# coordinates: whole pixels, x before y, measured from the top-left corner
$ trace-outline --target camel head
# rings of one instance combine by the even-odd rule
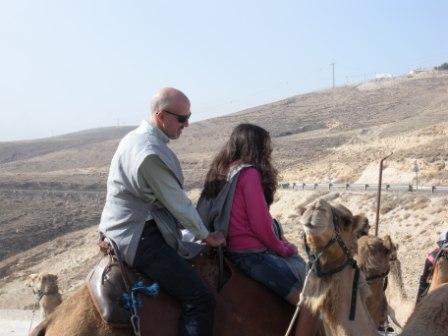
[[[318,199],[306,209],[301,218],[305,234],[305,239],[311,253],[316,253],[326,248],[325,252],[320,259],[322,265],[338,263],[348,256],[339,244],[326,245],[338,235],[347,247],[350,254],[353,255],[356,250],[356,239],[361,231],[365,229],[368,222],[365,217],[360,215],[355,216],[345,207],[341,205],[333,206],[323,199]]]
[[[32,288],[34,293],[57,292],[58,290],[58,276],[53,274],[47,273],[40,273],[38,274],[30,274],[26,283],[27,286]]]
[[[385,325],[387,317],[387,309],[388,305],[385,293],[385,278],[388,274],[390,270],[391,254],[393,253],[395,245],[392,242],[390,237],[386,235],[383,239],[373,236],[363,236],[358,239],[358,245],[357,254],[355,258],[366,280],[369,285],[371,294],[366,299],[367,308],[377,328]]]
[[[391,254],[394,252],[394,245],[389,236],[385,236],[383,239],[373,236],[363,236],[358,239],[358,246],[356,259],[360,268],[363,272],[366,278],[366,279],[375,278],[381,275],[387,275],[390,269]]]

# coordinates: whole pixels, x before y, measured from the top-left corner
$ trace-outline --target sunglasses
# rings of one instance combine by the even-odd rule
[[[162,110],[162,111],[172,115],[176,117],[177,121],[180,123],[184,123],[188,122],[189,119],[191,115],[191,113],[187,115],[179,115],[175,113],[171,112],[167,110]]]

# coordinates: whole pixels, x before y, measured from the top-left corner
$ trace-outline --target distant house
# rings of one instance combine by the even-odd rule
[[[388,73],[379,73],[381,74],[376,74],[375,77],[376,80],[389,79],[393,78],[392,74]]]

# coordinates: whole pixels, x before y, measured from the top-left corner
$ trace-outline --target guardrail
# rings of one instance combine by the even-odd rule
[[[336,190],[359,191],[378,191],[378,184],[361,184],[339,183],[316,183],[294,182],[284,182],[280,184],[280,188],[284,189],[301,190]],[[410,184],[383,184],[381,188],[382,191],[391,192],[419,192],[442,193],[448,193],[448,186],[441,185],[421,186],[417,186]]]

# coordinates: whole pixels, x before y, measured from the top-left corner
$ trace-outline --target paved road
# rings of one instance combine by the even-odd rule
[[[345,191],[354,191],[377,192],[378,188],[378,185],[372,184],[350,184],[334,183],[330,184],[326,183],[314,183],[292,182],[283,182],[279,185],[282,189],[305,190],[327,190],[338,191],[336,190]],[[413,185],[386,184],[382,184],[382,192],[407,192],[430,193],[436,194],[439,193],[448,193],[448,186],[419,186],[418,189]]]
[[[39,311],[35,313],[34,318],[31,310],[0,310],[0,336],[27,336],[30,328],[30,323],[33,317],[32,327],[36,326],[41,320]]]

